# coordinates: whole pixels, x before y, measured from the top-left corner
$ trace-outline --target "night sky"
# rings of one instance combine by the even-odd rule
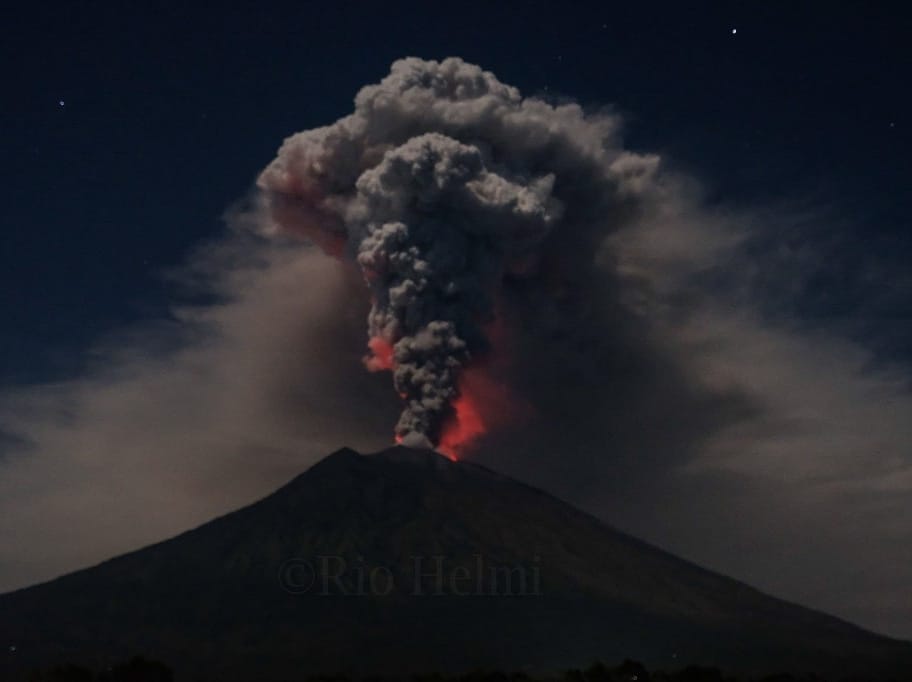
[[[287,134],[331,121],[347,110],[358,87],[379,78],[395,58],[412,55],[435,59],[455,54],[483,66],[526,93],[573,97],[585,104],[613,106],[628,116],[628,147],[660,152],[701,177],[714,197],[751,202],[809,202],[829,209],[847,233],[833,255],[847,269],[797,305],[807,314],[843,316],[886,292],[852,290],[859,251],[903,265],[912,253],[907,220],[909,213],[909,17],[858,4],[729,3],[683,8],[671,3],[633,8],[616,3],[583,8],[541,4],[464,5],[449,11],[364,4],[245,4],[213,10],[162,3],[135,3],[128,12],[101,3],[41,4],[8,13],[2,50],[7,88],[1,130],[7,170],[3,216],[2,380],[20,383],[72,373],[80,367],[80,352],[100,334],[131,320],[164,313],[168,294],[159,274],[201,239],[219,232],[222,212],[247,192],[255,176]],[[903,317],[909,304],[901,300],[881,314]]]
[[[175,302],[206,303],[206,294],[190,294],[169,275],[201,247],[224,234],[223,214],[250,195],[258,173],[273,159],[282,140],[294,132],[331,123],[350,112],[358,88],[381,79],[396,58],[461,56],[529,95],[557,102],[570,98],[589,108],[609,107],[624,117],[626,149],[661,154],[668,168],[700,179],[700,202],[709,210],[734,206],[766,224],[752,246],[771,267],[754,277],[754,303],[763,319],[864,348],[864,367],[889,367],[893,381],[908,388],[912,321],[912,238],[910,232],[912,153],[910,17],[877,3],[712,3],[680,4],[465,3],[435,7],[389,3],[232,3],[223,7],[136,2],[123,9],[100,3],[34,3],[5,12],[1,49],[5,88],[0,120],[0,143],[4,160],[0,270],[0,382],[7,406],[33,388],[85,377],[105,361],[105,350],[148,324],[175,324]],[[718,510],[707,506],[676,523],[661,518],[665,504],[676,515],[688,502],[663,498],[674,482],[657,484],[652,512],[615,488],[603,498],[571,477],[556,490],[573,501],[686,556],[777,593],[897,635],[912,637],[912,609],[897,606],[897,595],[912,593],[908,548],[882,556],[883,547],[912,547],[912,529],[891,514],[912,502],[912,477],[904,474],[889,509],[877,495],[863,503],[880,522],[877,544],[853,545],[861,535],[840,538],[836,519],[823,540],[808,520],[804,535],[842,546],[829,554],[793,529],[777,531],[775,521],[722,521],[715,543],[702,532]],[[224,473],[223,490],[179,517],[141,523],[134,538],[123,533],[92,550],[44,554],[28,547],[0,556],[1,590],[149,541],[263,492],[302,466],[281,461],[245,487]],[[768,481],[779,480],[775,471],[758,482],[736,483],[717,495],[719,508],[735,499],[765,500]],[[900,471],[912,461],[903,433],[871,433],[870,451],[890,450]],[[0,424],[0,467],[27,438],[11,425],[8,407]],[[872,553],[869,564],[852,566],[830,580],[820,575],[843,555]],[[37,510],[57,508],[50,492],[20,502]],[[884,407],[901,422],[910,403],[899,400]],[[510,457],[491,460],[518,476],[523,467]],[[712,489],[714,478],[687,488],[687,495]],[[549,481],[550,466],[541,465],[528,478]],[[868,586],[858,598],[845,597],[857,580]],[[170,486],[180,477],[171,464],[161,480]],[[245,477],[240,457],[232,460],[234,476]],[[753,542],[750,527],[775,539]],[[781,275],[803,269],[799,284]],[[60,420],[76,419],[63,405]],[[782,502],[785,517],[799,508]]]

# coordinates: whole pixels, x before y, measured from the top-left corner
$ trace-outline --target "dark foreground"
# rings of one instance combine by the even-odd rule
[[[797,676],[786,673],[771,674],[753,678],[737,677],[713,667],[690,665],[671,671],[649,670],[642,664],[628,659],[616,667],[597,663],[584,670],[570,670],[558,675],[543,677],[533,677],[523,673],[506,673],[495,671],[477,671],[458,676],[448,676],[437,674],[412,675],[406,678],[376,677],[351,678],[344,675],[290,678],[286,682],[353,682],[357,679],[361,682],[857,682],[869,682],[870,678],[859,676],[825,678],[814,675]],[[73,665],[60,666],[47,670],[36,670],[29,674],[28,682],[176,682],[173,671],[163,663],[137,657],[114,666],[108,670],[96,672],[84,667]],[[201,675],[194,677],[194,682],[217,682],[218,678]]]

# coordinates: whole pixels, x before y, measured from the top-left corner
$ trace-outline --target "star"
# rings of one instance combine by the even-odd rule
[[[732,28],[731,30],[731,34],[733,35],[737,34],[737,28]]]
[[[65,101],[61,99],[61,100],[58,101],[58,103],[60,107],[64,107],[65,105]]]

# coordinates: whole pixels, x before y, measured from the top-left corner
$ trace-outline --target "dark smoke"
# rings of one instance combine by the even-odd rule
[[[607,114],[586,114],[576,103],[554,106],[538,99],[521,97],[516,89],[499,82],[494,75],[454,57],[438,63],[411,58],[397,61],[380,84],[363,88],[356,97],[354,113],[329,126],[299,133],[286,140],[274,161],[262,173],[257,184],[268,195],[274,218],[282,229],[309,237],[330,253],[355,259],[362,269],[373,303],[368,322],[369,369],[392,369],[395,387],[406,404],[395,430],[398,437],[411,444],[437,445],[460,391],[461,371],[484,356],[491,345],[483,330],[492,320],[504,281],[545,281],[550,290],[560,290],[580,265],[591,269],[601,239],[621,222],[651,178],[658,160],[622,151],[616,139],[617,120]]]

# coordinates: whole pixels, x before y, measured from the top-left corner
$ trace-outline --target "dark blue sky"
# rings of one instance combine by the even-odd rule
[[[694,171],[708,184],[711,199],[760,205],[795,202],[831,217],[836,240],[824,225],[821,245],[835,265],[810,283],[804,299],[790,303],[804,316],[892,319],[894,332],[906,323],[909,298],[863,276],[862,267],[900,273],[912,253],[907,216],[910,212],[910,19],[881,4],[843,3],[682,3],[652,4],[493,3],[429,6],[388,3],[239,3],[207,10],[200,4],[134,2],[114,9],[112,3],[35,3],[6,13],[0,50],[5,73],[0,139],[4,170],[0,241],[0,383],[24,383],[69,375],[80,370],[82,351],[101,335],[136,320],[165,315],[170,293],[159,272],[178,263],[193,245],[219,231],[222,211],[243,196],[285,135],[331,121],[348,112],[357,89],[384,76],[391,61],[406,54],[436,59],[455,54],[485,67],[527,94],[571,95],[589,105],[612,104],[628,117],[627,146],[666,154],[676,166]],[[881,343],[885,352],[902,352],[904,334],[892,334]]]

